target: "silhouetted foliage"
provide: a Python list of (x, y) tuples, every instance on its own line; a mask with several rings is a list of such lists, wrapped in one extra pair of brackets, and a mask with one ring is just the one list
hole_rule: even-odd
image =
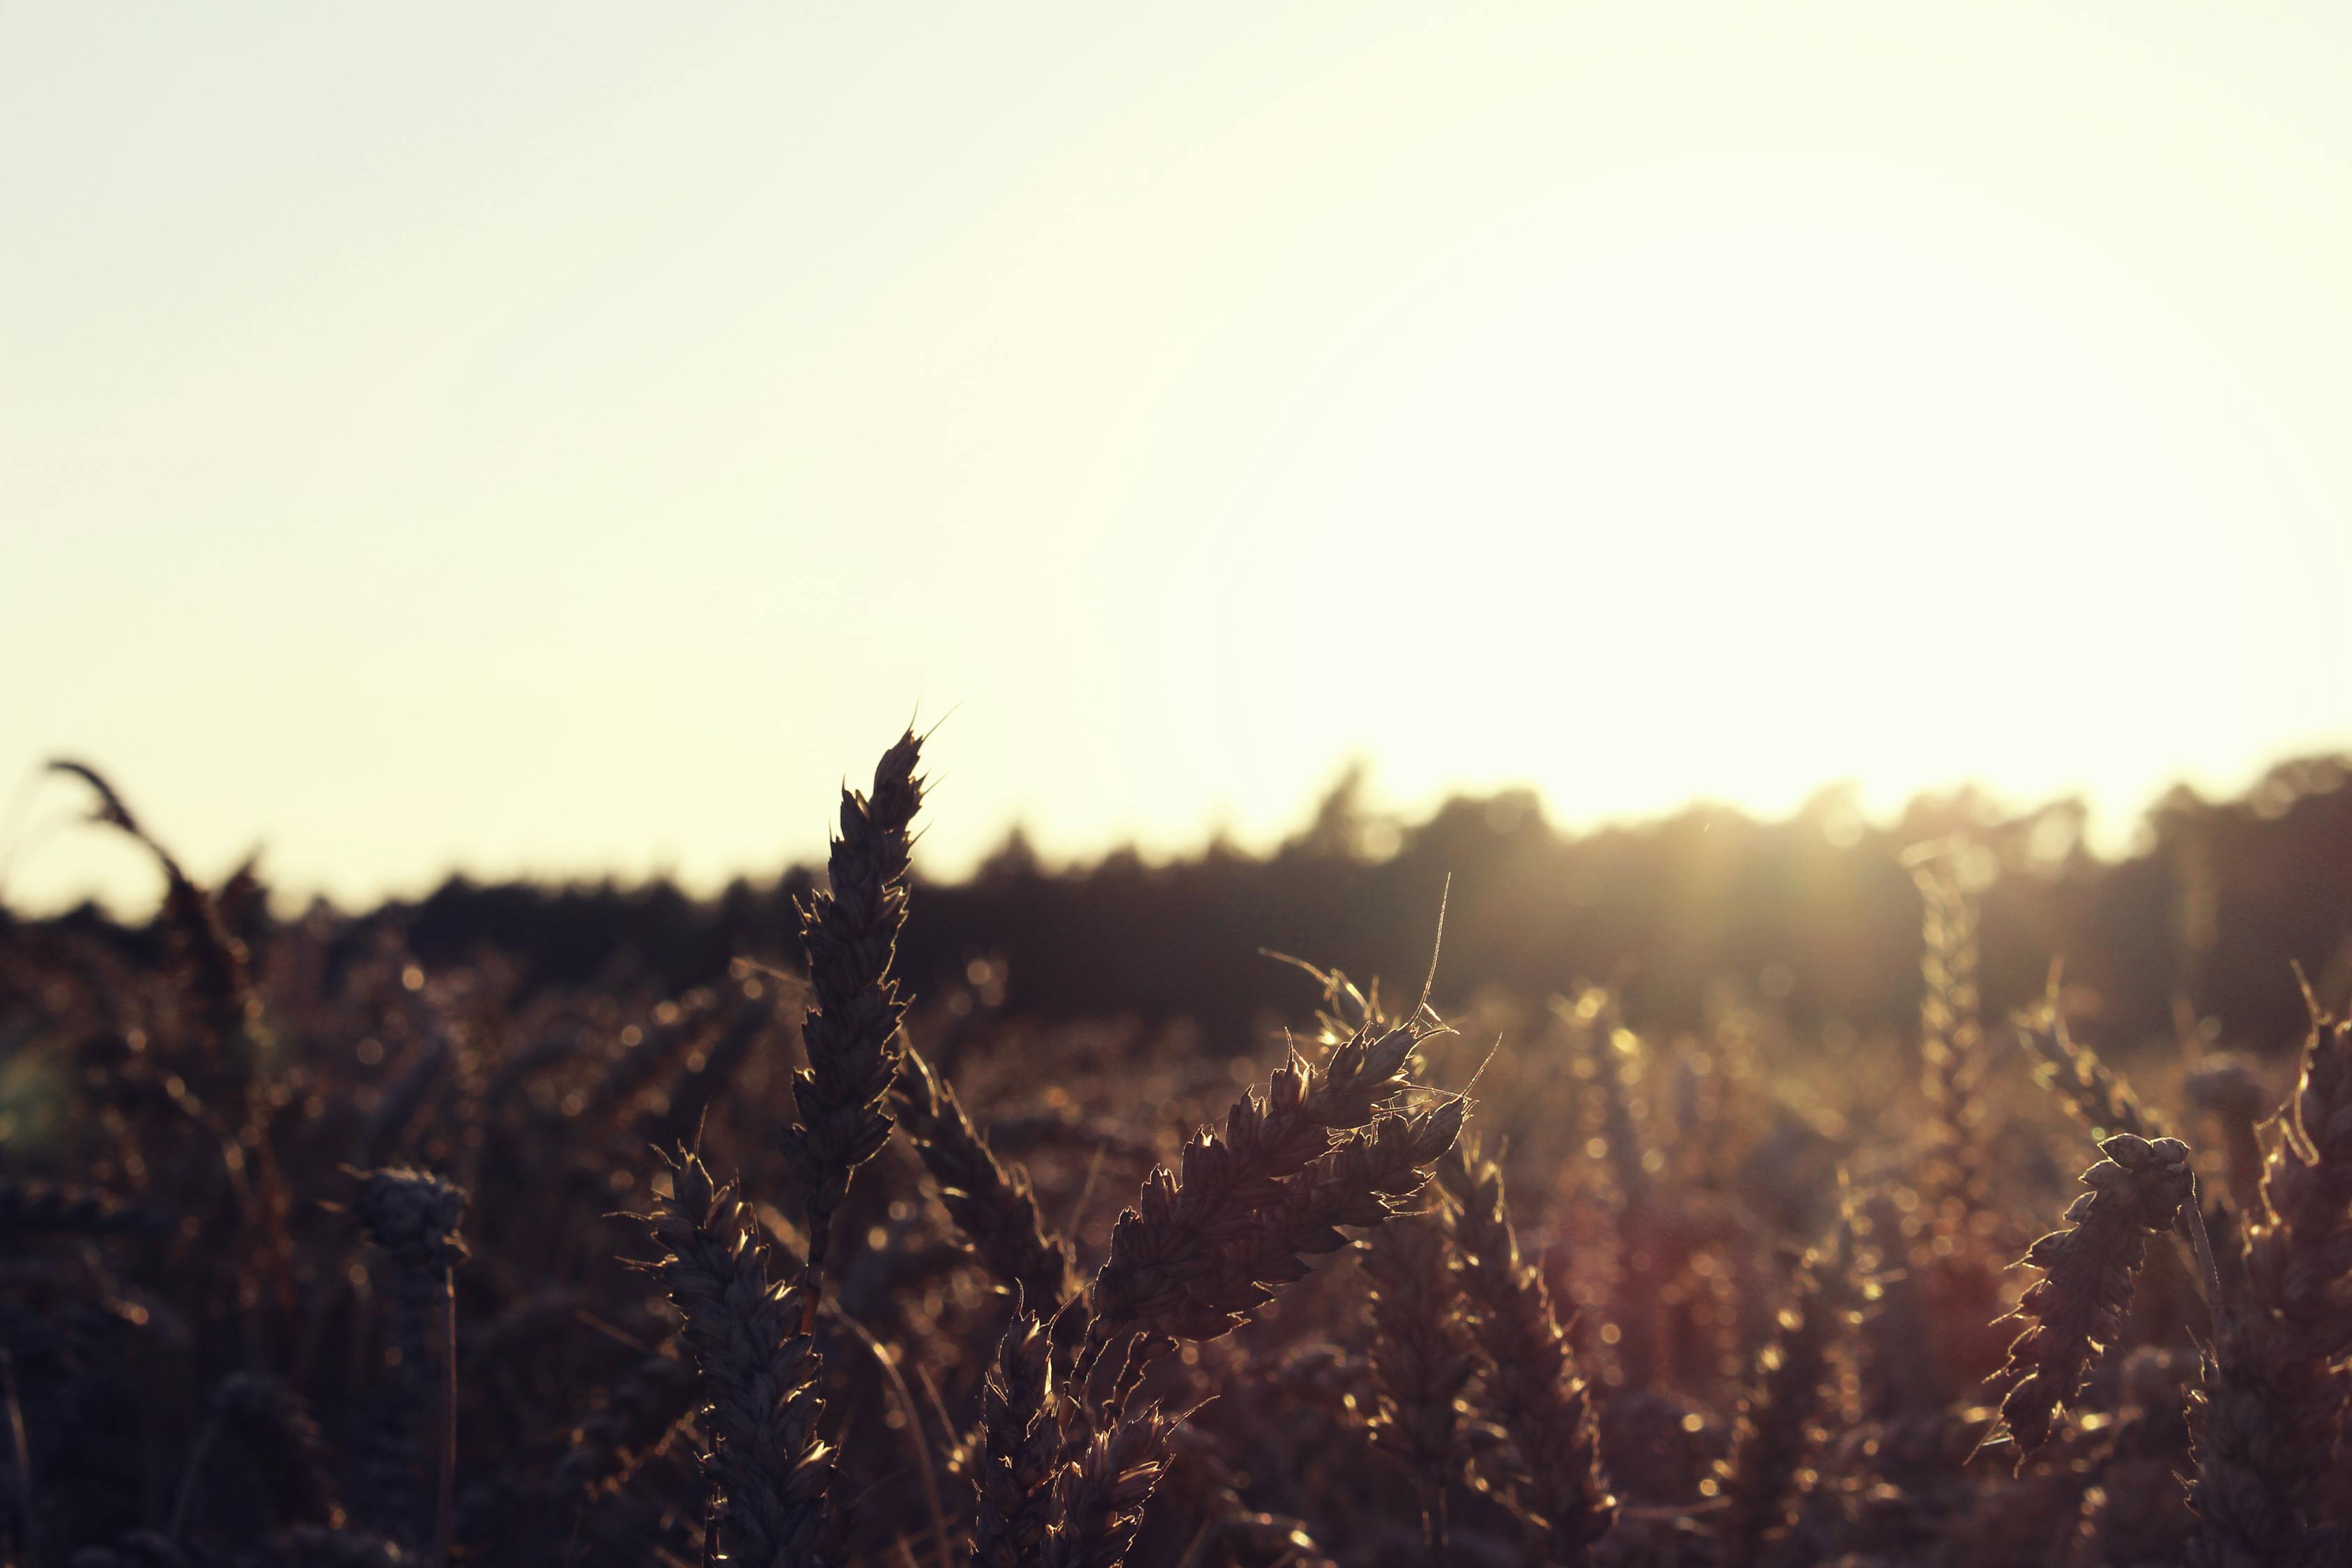
[[(2151, 812), (2136, 849), (2115, 862), (2095, 858), (2081, 844), (2082, 808), (2071, 800), (2004, 816), (1971, 791), (1915, 801), (1894, 824), (1865, 826), (1843, 792), (1825, 792), (1784, 822), (1700, 806), (1656, 821), (1577, 834), (1555, 828), (1528, 793), (1451, 800), (1426, 820), (1393, 829), (1393, 851), (1374, 858), (1352, 776), (1324, 799), (1303, 831), (1262, 858), (1221, 847), (1157, 865), (1127, 851), (1049, 871), (1017, 833), (966, 882), (920, 885), (926, 916), (901, 944), (900, 969), (919, 995), (959, 981), (974, 960), (1003, 964), (1007, 1010), (1045, 1019), (1191, 1016), (1213, 1030), (1233, 1031), (1285, 1005), (1288, 984), (1260, 949), (1311, 955), (1353, 973), (1409, 973), (1421, 960), (1438, 893), (1451, 877), (1448, 981), (1459, 994), (1490, 984), (1527, 995), (1610, 977), (1632, 1009), (1666, 1026), (1694, 1026), (1721, 986), (1765, 996), (1801, 1028), (1835, 1020), (1866, 1032), (1905, 1026), (1916, 1011), (1916, 893), (1899, 857), (1911, 844), (1958, 836), (1975, 847), (1983, 889), (1985, 1003), (1995, 1016), (2040, 994), (2053, 955), (2100, 1000), (2108, 1036), (2130, 1043), (2171, 1036), (2178, 996), (2248, 1040), (2281, 1047), (2298, 1034), (2302, 1006), (2291, 963), (2315, 978), (2352, 973), (2352, 798), (2344, 761), (2320, 757), (2275, 768), (2243, 801), (2208, 803), (2179, 790)], [(795, 868), (765, 887), (739, 879), (714, 900), (694, 900), (669, 885), (552, 887), (451, 880), (416, 905), (388, 904), (345, 927), (353, 952), (388, 926), (428, 965), (465, 963), (491, 951), (514, 966), (525, 991), (638, 978), (667, 993), (711, 982), (738, 956), (783, 963), (796, 949), (795, 903), (815, 885), (814, 870)]]

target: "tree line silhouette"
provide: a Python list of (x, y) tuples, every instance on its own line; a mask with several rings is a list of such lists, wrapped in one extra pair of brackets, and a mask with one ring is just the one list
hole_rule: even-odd
[[(1864, 822), (1846, 789), (1826, 789), (1781, 821), (1698, 805), (1653, 821), (1577, 833), (1552, 825), (1528, 792), (1454, 797), (1420, 822), (1390, 823), (1367, 810), (1356, 772), (1330, 790), (1304, 827), (1263, 856), (1219, 844), (1160, 863), (1123, 849), (1068, 868), (1044, 867), (1018, 830), (967, 879), (919, 885), (922, 918), (907, 930), (899, 969), (919, 994), (973, 985), (1008, 1013), (1050, 1021), (1084, 1017), (1188, 1018), (1227, 1038), (1297, 999), (1297, 978), (1265, 950), (1417, 984), (1445, 904), (1440, 993), (1461, 997), (1488, 984), (1531, 995), (1604, 980), (1653, 1027), (1696, 1026), (1711, 1005), (1737, 998), (1780, 1008), (1801, 1034), (1834, 1022), (1864, 1033), (1911, 1028), (1918, 1008), (1919, 898), (1903, 857), (1918, 844), (1944, 844), (1982, 900), (1983, 982), (1990, 1017), (2041, 994), (2054, 957), (2116, 1046), (2170, 1037), (2185, 1018), (2212, 1019), (2233, 1044), (2283, 1048), (2306, 1024), (2297, 966), (2324, 1000), (2343, 1002), (2352, 972), (2352, 758), (2310, 757), (2277, 766), (2242, 797), (2211, 802), (2179, 787), (2147, 813), (2129, 853), (2103, 859), (2084, 844), (2084, 807), (2070, 799), (2006, 813), (1973, 789), (1915, 799), (1893, 823)], [(798, 968), (793, 906), (814, 885), (810, 867), (698, 900), (672, 885), (484, 883), (455, 875), (427, 897), (347, 915), (316, 904), (308, 913), (352, 956), (395, 937), (426, 966), (496, 959), (520, 990), (643, 979), (667, 994), (719, 978), (738, 956)], [(225, 889), (224, 908), (256, 937), (273, 916), (250, 870)], [(161, 942), (155, 928), (121, 929), (87, 906), (57, 919), (138, 950)]]

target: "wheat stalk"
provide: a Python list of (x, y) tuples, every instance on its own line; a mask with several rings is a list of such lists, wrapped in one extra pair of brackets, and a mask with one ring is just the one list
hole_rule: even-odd
[(2110, 1068), (2088, 1047), (2073, 1038), (2058, 1004), (2057, 978), (2053, 970), (2048, 993), (2037, 1005), (2013, 1018), (2018, 1037), (2033, 1066), (2036, 1079), (2057, 1096), (2071, 1116), (2095, 1138), (2121, 1131), (2149, 1141), (2178, 1135), (2166, 1121), (2145, 1106), (2126, 1080)]
[(2029, 1323), (2012, 1342), (1995, 1384), (2005, 1390), (2000, 1407), (2001, 1424), (2017, 1446), (2021, 1463), (2047, 1443), (2058, 1411), (2074, 1401), (2096, 1355), (2116, 1342), (2149, 1237), (2169, 1230), (2194, 1186), (2186, 1145), (2176, 1139), (2149, 1140), (2119, 1132), (2098, 1144), (2104, 1157), (2081, 1177), (2088, 1190), (2065, 1211), (2066, 1226), (2035, 1240), (2022, 1261), (2043, 1274), (2027, 1289), (2012, 1315)]
[[(394, 1341), (400, 1350), (404, 1395), (392, 1418), (399, 1424), (378, 1506), (388, 1510), (389, 1532), (406, 1544), (427, 1543), (433, 1564), (447, 1563), (454, 1514), (457, 1399), (454, 1266), (467, 1256), (458, 1230), (467, 1200), (464, 1191), (431, 1174), (404, 1169), (368, 1173), (353, 1207), (373, 1238), (394, 1260)], [(413, 1491), (417, 1471), (410, 1458), (420, 1449), (436, 1474), (428, 1530), (418, 1532)], [(434, 1428), (428, 1449), (415, 1439), (429, 1409)]]
[(1024, 1171), (1002, 1164), (969, 1118), (953, 1089), (919, 1054), (909, 1048), (893, 1100), (898, 1118), (936, 1184), (947, 1211), (991, 1272), (1048, 1319), (1072, 1291), (1072, 1257), (1067, 1244), (1046, 1228)]
[(814, 894), (800, 911), (801, 938), (809, 970), (812, 998), (802, 1032), (808, 1065), (793, 1078), (797, 1121), (780, 1136), (782, 1152), (803, 1188), (808, 1238), (803, 1294), (803, 1332), (814, 1329), (835, 1220), (856, 1170), (880, 1151), (892, 1127), (884, 1101), (901, 1069), (901, 1025), (908, 1002), (889, 971), (904, 917), (911, 825), (922, 799), (923, 783), (917, 773), (921, 742), (909, 730), (879, 760), (869, 795), (845, 789), (828, 865), (828, 889)]
[(1435, 1562), (1447, 1555), (1448, 1490), (1463, 1467), (1461, 1394), (1478, 1365), (1464, 1343), (1458, 1295), (1444, 1230), (1424, 1215), (1402, 1216), (1376, 1232), (1364, 1255), (1375, 1335), (1370, 1357), (1379, 1397), (1369, 1422), (1372, 1446), (1397, 1462), (1417, 1491), (1423, 1525), (1423, 1548)]
[(685, 1321), (683, 1338), (701, 1376), (712, 1442), (703, 1465), (718, 1495), (717, 1534), (730, 1559), (762, 1564), (815, 1563), (832, 1527), (827, 1495), (834, 1466), (832, 1451), (816, 1432), (822, 1405), (815, 1390), (819, 1357), (810, 1338), (796, 1327), (803, 1319), (796, 1287), (772, 1284), (768, 1255), (731, 1184), (718, 1183), (698, 1155), (682, 1151), (669, 1163), (672, 1192), (644, 1220), (660, 1254), (646, 1267), (657, 1277)]
[(1470, 1304), (1474, 1336), (1484, 1358), (1483, 1402), (1512, 1442), (1517, 1463), (1511, 1500), (1541, 1534), (1551, 1562), (1581, 1568), (1615, 1521), (1618, 1505), (1601, 1466), (1599, 1432), (1589, 1385), (1580, 1374), (1541, 1274), (1522, 1258), (1507, 1205), (1503, 1174), (1496, 1163), (1458, 1149), (1440, 1168), (1453, 1238), (1460, 1256), (1459, 1279)]
[(2322, 1019), (2315, 1011), (2295, 1089), (2283, 1112), (2259, 1188), (2260, 1204), (2247, 1214), (2239, 1288), (2220, 1310), (2217, 1342), (2207, 1362), (2194, 1412), (2196, 1472), (2190, 1495), (2204, 1524), (2198, 1558), (2202, 1568), (2252, 1568), (2255, 1563), (2293, 1562), (2315, 1542), (2316, 1491), (2343, 1431), (2348, 1379), (2338, 1363), (2352, 1351), (2352, 1026)]
[(1843, 1216), (1829, 1244), (1808, 1251), (1800, 1264), (1790, 1303), (1779, 1312), (1773, 1337), (1758, 1355), (1752, 1384), (1739, 1405), (1729, 1457), (1718, 1465), (1717, 1480), (1726, 1506), (1710, 1521), (1727, 1568), (1744, 1568), (1761, 1563), (1790, 1531), (1811, 1478), (1805, 1468), (1822, 1440), (1817, 1424), (1834, 1378), (1832, 1352), (1853, 1320), (1858, 1294), (1853, 1278), (1854, 1233), (1851, 1220)]
[(1937, 843), (1917, 847), (1905, 856), (1923, 901), (1921, 1036), (1922, 1088), (1933, 1121), (1927, 1183), (1953, 1207), (1952, 1228), (1970, 1236), (1988, 1205), (1981, 1177), (1983, 1044), (1979, 984), (1979, 914), (1976, 900), (1960, 883), (1953, 859), (1956, 845)]
[(1060, 1434), (1049, 1412), (1055, 1394), (1050, 1342), (1037, 1316), (1022, 1310), (1008, 1327), (987, 1374), (983, 1393), (982, 1442), (976, 1479), (977, 1503), (971, 1556), (971, 1568), (1038, 1568), (1056, 1517), (1052, 1492), (1059, 1461)]

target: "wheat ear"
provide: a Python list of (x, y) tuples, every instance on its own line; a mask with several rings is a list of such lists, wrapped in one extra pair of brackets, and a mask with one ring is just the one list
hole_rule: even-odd
[(814, 1387), (820, 1362), (811, 1339), (796, 1328), (803, 1316), (795, 1287), (772, 1284), (767, 1251), (731, 1185), (718, 1183), (698, 1155), (683, 1152), (671, 1162), (672, 1193), (645, 1220), (660, 1255), (648, 1265), (685, 1319), (683, 1338), (701, 1376), (712, 1440), (704, 1470), (719, 1494), (717, 1533), (729, 1559), (762, 1565), (814, 1563), (831, 1531), (827, 1494), (833, 1472), (832, 1451), (816, 1432), (823, 1406)]
[(2088, 1190), (2065, 1213), (2066, 1226), (2035, 1240), (2022, 1261), (2043, 1274), (2028, 1289), (2012, 1314), (2029, 1323), (2011, 1344), (2006, 1363), (1993, 1380), (2005, 1390), (2000, 1407), (2001, 1423), (2017, 1445), (2021, 1465), (2048, 1440), (2058, 1411), (2074, 1401), (2096, 1355), (2116, 1342), (2149, 1237), (2170, 1229), (2194, 1185), (2187, 1145), (2175, 1139), (2150, 1140), (2120, 1132), (2098, 1144), (2104, 1157), (2081, 1177)]
[(801, 938), (809, 969), (812, 998), (802, 1032), (808, 1066), (794, 1075), (796, 1121), (781, 1135), (782, 1151), (803, 1188), (808, 1236), (801, 1331), (813, 1330), (836, 1214), (857, 1168), (881, 1150), (892, 1127), (884, 1101), (900, 1070), (901, 1025), (908, 1003), (890, 970), (905, 914), (911, 824), (920, 805), (924, 783), (917, 774), (921, 742), (909, 731), (886, 752), (877, 766), (870, 795), (845, 789), (828, 864), (828, 889), (815, 893), (800, 910)]
[[(415, 1431), (431, 1408), (433, 1426), (430, 1454), (436, 1476), (428, 1537), (434, 1564), (447, 1563), (454, 1514), (457, 1380), (453, 1268), (467, 1256), (458, 1231), (467, 1200), (464, 1191), (429, 1173), (390, 1169), (367, 1174), (354, 1207), (365, 1227), (394, 1261), (394, 1341), (402, 1352), (401, 1374), (407, 1392), (394, 1418)], [(396, 1511), (392, 1532), (409, 1544), (419, 1541), (412, 1531), (416, 1510), (406, 1502), (413, 1469), (392, 1487)], [(394, 1444), (394, 1454), (404, 1462), (417, 1444)]]
[(1484, 1359), (1483, 1398), (1512, 1444), (1520, 1468), (1511, 1499), (1542, 1534), (1552, 1562), (1580, 1568), (1614, 1523), (1618, 1506), (1601, 1467), (1598, 1426), (1588, 1384), (1579, 1373), (1540, 1272), (1523, 1258), (1507, 1211), (1503, 1173), (1496, 1163), (1459, 1149), (1440, 1166), (1454, 1239), (1460, 1254), (1459, 1279), (1471, 1307), (1473, 1333)]
[(2337, 1364), (2352, 1349), (2352, 1026), (2315, 1017), (2295, 1089), (2283, 1113), (2259, 1187), (2260, 1204), (2247, 1213), (2240, 1287), (2220, 1312), (2220, 1331), (2193, 1410), (2196, 1468), (2190, 1498), (2203, 1522), (2198, 1559), (2202, 1568), (2250, 1568), (2258, 1563), (2292, 1562), (2313, 1542), (2315, 1494), (2342, 1433), (2347, 1406), (2347, 1373)]

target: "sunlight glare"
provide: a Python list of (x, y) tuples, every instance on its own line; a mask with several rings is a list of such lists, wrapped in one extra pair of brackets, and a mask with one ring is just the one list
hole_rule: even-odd
[[(1410, 635), (1335, 638), (1333, 619), (1293, 613), (1276, 665), (1381, 692), (1457, 774), (1531, 778), (1570, 814), (1625, 800), (1671, 798), (1683, 780), (1747, 801), (1792, 805), (1829, 776), (1854, 776), (1879, 807), (1932, 778), (2037, 778), (2037, 753), (2065, 730), (2069, 692), (2102, 685), (2101, 704), (2125, 701), (2129, 652), (2068, 605), (2165, 592), (2153, 572), (2165, 547), (2212, 529), (2195, 480), (2168, 457), (2166, 420), (2104, 348), (2047, 306), (1885, 233), (1761, 222), (1622, 246), (1497, 300), (1475, 278), (1433, 279), (1389, 339), (1356, 344), (1280, 435), (1294, 472), (1266, 493), (1321, 503), (1307, 576), (1330, 605), (1380, 606)], [(2221, 700), (2245, 674), (2220, 647), (2198, 678)], [(1383, 778), (1409, 793), (1429, 787), (1409, 754), (1382, 751)], [(1226, 679), (1245, 683), (1265, 650), (1246, 641)], [(2204, 583), (2216, 597), (2242, 592), (2227, 560)]]

